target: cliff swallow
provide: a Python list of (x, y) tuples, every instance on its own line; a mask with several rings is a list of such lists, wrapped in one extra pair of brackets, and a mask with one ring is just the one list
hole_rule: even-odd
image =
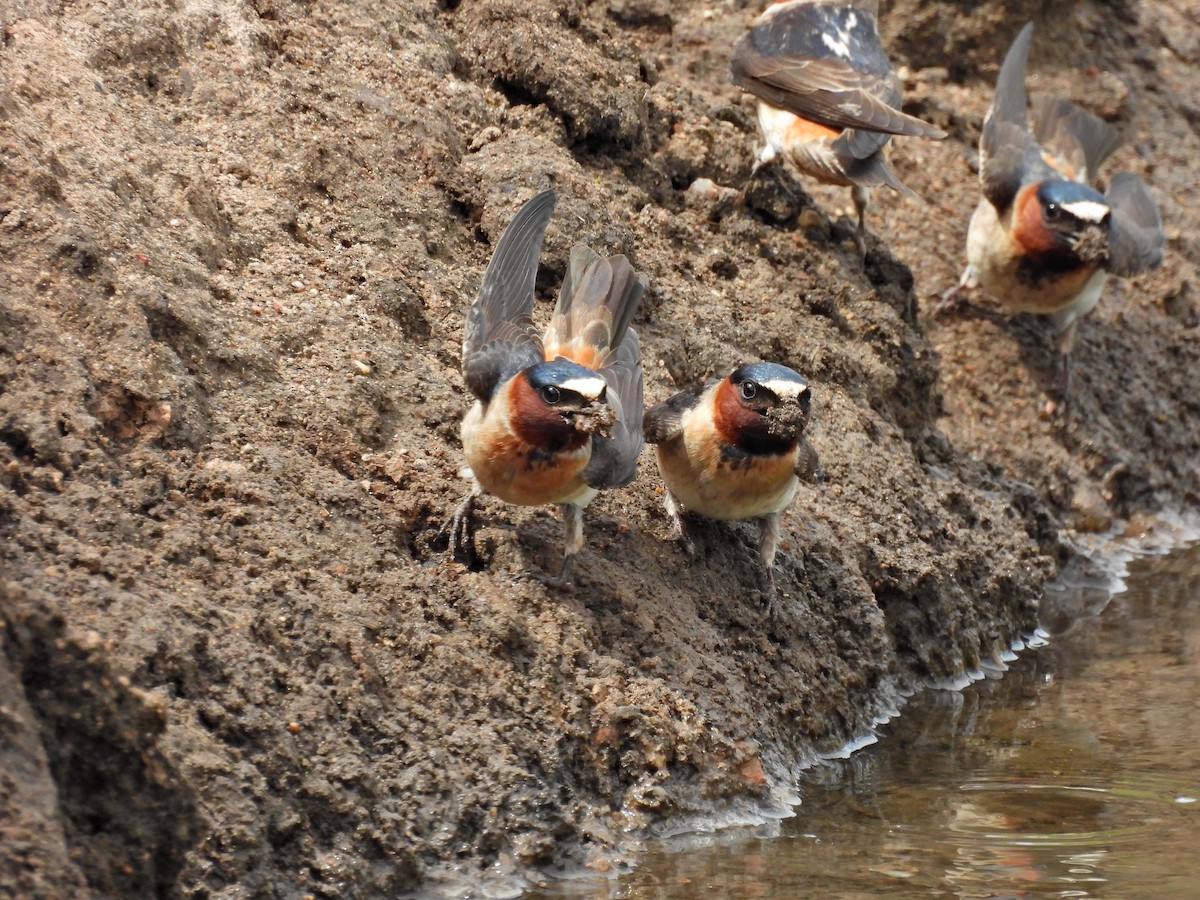
[(531, 321), (534, 287), (544, 235), (557, 199), (549, 189), (528, 200), (504, 231), (484, 275), (479, 294), (467, 313), (463, 349), (463, 370), (467, 387), (478, 400), (462, 422), (461, 438), (475, 486), (453, 515), (451, 542), (456, 553), (471, 542), (473, 507), (484, 492), (516, 505), (559, 504), (564, 518), (566, 537), (562, 567), (557, 577), (534, 576), (550, 584), (567, 587), (570, 564), (583, 545), (582, 510), (600, 490), (622, 486), (633, 480), (642, 446), (643, 391), (639, 339), (630, 322), (648, 283), (622, 255), (603, 258), (581, 244), (573, 247), (554, 313), (543, 336), (538, 335)]
[(788, 367), (767, 361), (743, 365), (724, 379), (714, 380), (699, 389), (677, 393), (645, 413), (644, 438), (654, 445), (665, 487), (664, 504), (689, 555), (693, 551), (683, 516), (685, 510), (718, 520), (759, 519), (763, 591), (770, 608), (776, 593), (772, 567), (780, 539), (779, 514), (792, 502), (800, 479), (813, 480), (819, 472), (817, 453), (803, 435), (811, 414), (811, 390), (803, 377)]
[(770, 5), (735, 45), (730, 70), (732, 83), (758, 98), (758, 120), (766, 142), (758, 158), (755, 170), (781, 156), (799, 170), (825, 183), (849, 186), (858, 217), (857, 245), (865, 256), (865, 218), (871, 186), (885, 185), (910, 196), (916, 196), (894, 175), (884, 151), (893, 134), (941, 139), (947, 136), (943, 130), (900, 111), (901, 82), (890, 66), (877, 30), (877, 0), (830, 3), (817, 0), (786, 0)]
[(1033, 102), (1032, 130), (1028, 120), (1025, 73), (1034, 24), (1029, 23), (1018, 33), (1002, 64), (993, 102), (985, 118), (980, 143), (980, 177), (983, 195), (970, 221), (967, 243), (968, 264), (958, 284), (946, 291), (932, 310), (936, 315), (959, 304), (964, 290), (978, 285), (1011, 310), (1053, 315), (1058, 331), (1059, 367), (1057, 386), (1064, 393), (1069, 385), (1069, 359), (1078, 320), (1097, 306), (1108, 273), (1131, 275), (1158, 265), (1163, 257), (1164, 235), (1158, 209), (1145, 183), (1135, 174), (1123, 172), (1113, 176), (1104, 195), (1089, 185), (1101, 163), (1119, 146), (1118, 134), (1109, 124), (1060, 97), (1040, 97)]

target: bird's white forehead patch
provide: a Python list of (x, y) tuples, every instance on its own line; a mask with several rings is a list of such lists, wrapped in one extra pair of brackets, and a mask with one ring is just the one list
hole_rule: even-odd
[(558, 387), (564, 390), (571, 391), (589, 399), (595, 399), (606, 388), (606, 382), (601, 378), (570, 378), (558, 383)]
[(761, 386), (782, 399), (793, 399), (798, 397), (803, 391), (805, 386), (798, 382), (790, 380), (767, 380), (760, 382)]
[(1062, 203), (1061, 208), (1074, 217), (1083, 221), (1100, 223), (1111, 210), (1107, 205), (1093, 201), (1084, 200), (1068, 203)]

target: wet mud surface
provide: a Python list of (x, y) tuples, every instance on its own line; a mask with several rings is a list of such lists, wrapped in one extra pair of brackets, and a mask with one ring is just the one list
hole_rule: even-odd
[[(973, 4), (900, 1), (884, 5), (885, 42), (907, 75), (906, 108), (952, 133), (945, 143), (896, 141), (895, 170), (928, 204), (875, 192), (866, 261), (854, 247), (849, 191), (786, 178), (757, 178), (742, 201), (758, 139), (752, 105), (725, 81), (727, 52), (758, 8), (645, 0), (379, 4), (267, 1), (72, 5), (16, 0), (0, 10), (0, 890), (20, 896), (393, 896), (405, 890), (518, 879), (531, 867), (612, 867), (629, 835), (664, 819), (776, 802), (798, 762), (857, 733), (899, 686), (973, 669), (1037, 623), (1039, 585), (1072, 559), (1072, 535), (1196, 501), (1198, 489), (1196, 232), (1200, 38), (1196, 3)], [(815, 393), (810, 435), (826, 475), (784, 515), (777, 616), (762, 609), (753, 524), (696, 526), (696, 561), (672, 544), (654, 466), (589, 507), (571, 595), (517, 577), (559, 564), (562, 528), (555, 511), (482, 504), (474, 566), (447, 557), (445, 525), (466, 490), (456, 428), (468, 405), (458, 365), (462, 323), (495, 240), (522, 201), (551, 183), (558, 189), (534, 315), (546, 319), (572, 243), (625, 254), (651, 281), (639, 315), (649, 404), (753, 357), (777, 360), (806, 375)], [(1142, 173), (1160, 202), (1169, 240), (1162, 270), (1111, 286), (1079, 332), (1069, 413), (1052, 401), (1053, 339), (1044, 321), (1006, 314), (985, 298), (960, 315), (930, 320), (926, 305), (958, 276), (976, 186), (973, 148), (1001, 55), (1025, 18), (1037, 19), (1031, 88), (1059, 91), (1111, 120), (1127, 139), (1108, 169)]]

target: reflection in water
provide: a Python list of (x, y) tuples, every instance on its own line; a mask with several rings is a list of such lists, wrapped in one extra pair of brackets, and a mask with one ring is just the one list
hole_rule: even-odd
[(650, 853), (617, 886), (566, 888), (576, 896), (643, 898), (957, 897), (961, 898), (1046, 897), (1162, 898), (1200, 897), (1200, 577), (1200, 547), (1132, 565), (1127, 590), (1105, 605), (1087, 600), (1081, 605), (1103, 612), (1082, 619), (1068, 614), (1081, 606), (1079, 595), (1058, 595), (1044, 618), (1053, 635), (1049, 646), (1023, 656), (1002, 679), (980, 682), (961, 693), (927, 692), (914, 699), (899, 718), (883, 728), (880, 742), (843, 760), (804, 773), (800, 787), (803, 803), (782, 828), (690, 838)]

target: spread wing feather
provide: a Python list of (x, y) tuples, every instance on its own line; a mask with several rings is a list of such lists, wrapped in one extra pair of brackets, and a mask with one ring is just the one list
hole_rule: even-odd
[(661, 443), (673, 439), (682, 433), (684, 416), (698, 404), (705, 391), (713, 387), (719, 381), (715, 379), (704, 385), (676, 393), (645, 412), (643, 430), (646, 441), (653, 444)]
[[(882, 135), (852, 129), (848, 129), (831, 144), (831, 149), (837, 156), (842, 174), (853, 183), (867, 187), (886, 185), (903, 194), (920, 199), (918, 195), (902, 182), (891, 168), (885, 155), (878, 151), (891, 135)], [(868, 141), (859, 142), (856, 150), (856, 136), (882, 138), (878, 146), (861, 156), (872, 144)]]
[(1109, 239), (1110, 244), (1108, 269), (1117, 275), (1130, 275), (1159, 266), (1163, 257), (1165, 238), (1158, 208), (1144, 181), (1134, 173), (1122, 172), (1113, 177), (1106, 195), (1112, 209)]
[(480, 400), (489, 400), (499, 385), (517, 372), (542, 360), (542, 346), (532, 322), (533, 293), (544, 236), (556, 202), (555, 192), (547, 189), (524, 204), (503, 232), (484, 274), (479, 294), (467, 313), (463, 346), (463, 372), (468, 389)]
[(1032, 124), (1034, 137), (1041, 146), (1066, 165), (1067, 171), (1059, 170), (1063, 176), (1079, 182), (1090, 183), (1095, 177), (1101, 165), (1120, 144), (1120, 136), (1112, 126), (1093, 114), (1084, 110), (1071, 101), (1055, 96), (1040, 96), (1034, 98), (1032, 105)]
[(999, 74), (993, 102), (984, 120), (980, 143), (980, 175), (983, 193), (998, 211), (1008, 210), (1023, 182), (1056, 175), (1055, 171), (1043, 160), (1039, 146), (1028, 128), (1028, 101), (1025, 86), (1025, 73), (1034, 24), (1028, 23), (1014, 40), (1007, 53)]
[(643, 446), (643, 383), (639, 337), (634, 329), (626, 328), (620, 345), (609, 361), (600, 371), (607, 384), (607, 402), (614, 411), (615, 419), (608, 438), (597, 434), (593, 436), (592, 455), (582, 477), (589, 486), (599, 489), (619, 487), (631, 482), (636, 475), (638, 458)]
[(601, 257), (583, 244), (572, 249), (556, 307), (544, 337), (545, 359), (552, 359), (561, 356), (598, 370), (602, 369), (612, 352), (621, 345), (647, 284), (645, 276), (637, 274), (624, 256)]

